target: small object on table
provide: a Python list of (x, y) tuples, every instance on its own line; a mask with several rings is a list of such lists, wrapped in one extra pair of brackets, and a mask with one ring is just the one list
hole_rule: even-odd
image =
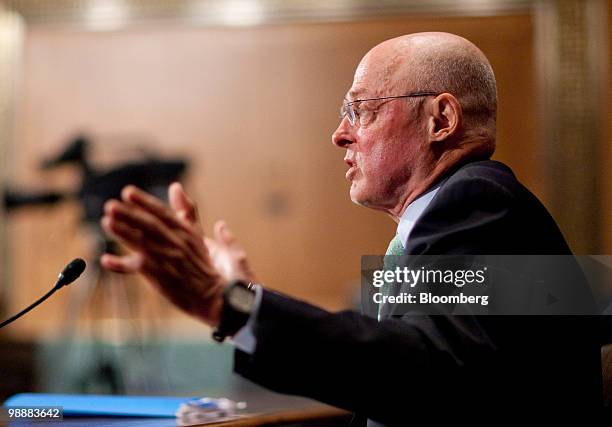
[(219, 399), (204, 397), (206, 398), (193, 399), (181, 404), (175, 415), (180, 425), (189, 425), (195, 423), (201, 423), (227, 421), (245, 417), (238, 412), (247, 408), (246, 402), (236, 402), (226, 398), (217, 398)]

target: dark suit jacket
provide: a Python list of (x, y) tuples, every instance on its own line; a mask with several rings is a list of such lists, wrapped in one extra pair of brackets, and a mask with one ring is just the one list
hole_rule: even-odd
[[(550, 410), (593, 411), (601, 407), (601, 382), (600, 351), (595, 320), (586, 316), (405, 316), (378, 321), (350, 311), (332, 313), (273, 292), (264, 291), (255, 329), (257, 344), (254, 354), (235, 352), (235, 372), (275, 391), (305, 396), (362, 414), (382, 423), (403, 425), (417, 413), (435, 418), (467, 416), (470, 420), (481, 410), (496, 410), (514, 414), (536, 410), (545, 415)], [(553, 219), (537, 199), (519, 183), (510, 169), (501, 163), (487, 160), (467, 164), (457, 169), (444, 181), (435, 197), (415, 225), (406, 248), (406, 254), (572, 254)]]

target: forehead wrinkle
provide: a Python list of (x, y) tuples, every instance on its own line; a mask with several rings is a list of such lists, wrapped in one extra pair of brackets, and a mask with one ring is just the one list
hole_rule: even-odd
[(400, 70), (403, 62), (401, 49), (396, 46), (392, 46), (388, 44), (383, 44), (374, 48), (364, 56), (356, 70), (353, 84), (347, 95), (347, 100), (351, 100), (389, 96), (393, 96), (398, 95), (392, 91), (397, 89), (399, 81), (398, 76)]
[(385, 87), (390, 90), (397, 90), (399, 85), (400, 81), (402, 81), (401, 75), (405, 68), (405, 62), (404, 53), (398, 47), (394, 47), (393, 53), (388, 59), (388, 64), (385, 70)]
[(378, 66), (376, 76), (370, 75), (371, 85), (371, 90), (375, 97), (395, 96), (404, 94), (398, 92), (400, 84), (400, 72), (402, 68), (403, 61), (401, 56), (395, 48), (391, 55), (382, 56), (379, 58), (372, 58), (372, 61), (378, 60), (375, 62)]

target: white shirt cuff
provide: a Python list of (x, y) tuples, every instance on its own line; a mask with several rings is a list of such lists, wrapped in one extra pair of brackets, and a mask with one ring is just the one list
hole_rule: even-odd
[(258, 315), (263, 293), (263, 288), (259, 285), (256, 284), (252, 287), (255, 291), (255, 299), (252, 311), (247, 322), (232, 338), (232, 342), (237, 349), (249, 354), (254, 354), (257, 342), (254, 332), (254, 325)]

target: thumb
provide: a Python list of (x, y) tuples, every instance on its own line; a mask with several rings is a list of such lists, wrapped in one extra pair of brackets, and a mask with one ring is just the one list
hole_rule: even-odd
[(222, 243), (227, 246), (231, 245), (236, 242), (236, 238), (230, 230), (227, 225), (225, 221), (220, 220), (215, 223), (214, 228), (214, 235), (217, 242)]
[(144, 264), (144, 260), (141, 254), (135, 253), (129, 255), (119, 256), (106, 253), (102, 255), (100, 259), (100, 264), (107, 269), (119, 273), (128, 274), (135, 273), (141, 270)]

